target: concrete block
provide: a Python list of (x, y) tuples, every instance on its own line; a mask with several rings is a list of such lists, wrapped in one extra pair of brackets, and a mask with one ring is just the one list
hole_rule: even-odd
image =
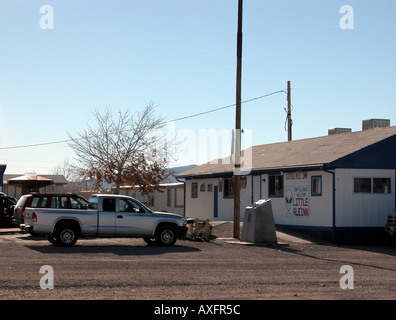
[(245, 213), (244, 220), (241, 237), (241, 240), (246, 242), (261, 243), (276, 243), (277, 241), (276, 231), (274, 221), (271, 200), (268, 199), (264, 200), (260, 200), (256, 202), (251, 206), (245, 208)]

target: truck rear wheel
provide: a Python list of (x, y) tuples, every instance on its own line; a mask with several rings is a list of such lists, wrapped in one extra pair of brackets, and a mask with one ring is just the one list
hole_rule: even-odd
[(58, 227), (55, 232), (55, 237), (57, 245), (62, 246), (71, 246), (75, 244), (78, 238), (78, 232), (76, 227), (72, 224), (63, 224)]
[(171, 226), (163, 226), (159, 228), (158, 229), (155, 236), (156, 244), (164, 246), (170, 246), (174, 245), (177, 239), (177, 233), (175, 228)]

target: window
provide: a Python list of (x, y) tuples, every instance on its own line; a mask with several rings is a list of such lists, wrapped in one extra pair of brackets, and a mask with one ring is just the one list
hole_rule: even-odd
[(148, 196), (148, 205), (149, 207), (153, 207), (155, 204), (155, 200), (154, 196)]
[(390, 194), (391, 192), (391, 179), (389, 178), (354, 178), (354, 192), (357, 193), (367, 193), (386, 194)]
[(167, 207), (171, 207), (171, 189), (169, 186), (167, 189)]
[(270, 175), (269, 178), (269, 196), (276, 197), (283, 197), (283, 176), (281, 175)]
[(233, 188), (234, 186), (233, 179), (231, 178), (224, 178), (224, 190), (223, 197), (230, 197), (230, 198), (234, 196), (234, 192)]
[(115, 199), (113, 198), (104, 198), (102, 203), (103, 205), (103, 211), (114, 212), (116, 207), (115, 204)]
[(142, 213), (146, 212), (144, 208), (136, 202), (129, 199), (119, 199), (119, 212), (129, 212)]
[(208, 184), (207, 186), (207, 190), (208, 192), (212, 192), (213, 190), (213, 184)]
[(72, 197), (71, 199), (70, 197), (71, 207), (73, 209), (87, 209), (88, 207), (88, 202), (84, 199), (80, 198), (76, 198)]
[(354, 192), (357, 193), (371, 193), (371, 178), (354, 178)]
[(322, 194), (322, 177), (320, 176), (312, 176), (311, 179), (311, 195), (314, 196), (321, 196)]
[(389, 178), (373, 178), (373, 193), (382, 193), (386, 194), (391, 193), (391, 179)]
[(51, 208), (68, 208), (68, 198), (66, 197), (60, 196), (56, 196), (51, 198)]
[(192, 183), (191, 193), (191, 197), (193, 198), (197, 198), (198, 196), (198, 183)]
[(13, 205), (17, 204), (16, 203), (14, 199), (7, 198), (3, 198), (2, 201), (3, 205), (3, 209), (6, 209)]
[(47, 203), (48, 198), (47, 197), (43, 197), (39, 196), (40, 197), (33, 197), (31, 201), (30, 207), (37, 208), (45, 208)]

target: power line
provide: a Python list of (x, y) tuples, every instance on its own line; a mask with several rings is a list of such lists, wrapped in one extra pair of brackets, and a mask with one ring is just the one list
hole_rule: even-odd
[[(194, 117), (210, 113), (225, 109), (230, 108), (236, 106), (236, 104), (232, 104), (222, 107), (218, 108), (203, 112), (175, 119), (167, 122), (178, 121), (183, 120)], [(287, 92), (283, 90), (279, 90), (279, 91), (274, 92), (264, 95), (247, 100), (240, 102), (242, 103), (246, 103), (261, 99), (281, 92), (285, 93)]]
[[(31, 144), (17, 146), (1, 147), (0, 146), (0, 150), (6, 150), (26, 148), (33, 147), (44, 146), (48, 145), (61, 144), (73, 141), (74, 140), (79, 140), (84, 138), (79, 138), (81, 139), (71, 139), (48, 142)], [(211, 113), (229, 108), (233, 107), (237, 104), (232, 104), (230, 105), (229, 105), (214, 109), (202, 112), (187, 116), (178, 118), (164, 122), (164, 126), (166, 123), (179, 121)], [(242, 103), (246, 103), (250, 102), (274, 95), (280, 93), (285, 93), (287, 92), (283, 90), (279, 90), (274, 92), (253, 98), (240, 102)]]

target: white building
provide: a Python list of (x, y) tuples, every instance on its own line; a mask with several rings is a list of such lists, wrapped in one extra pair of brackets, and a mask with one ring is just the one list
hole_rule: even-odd
[[(300, 230), (337, 243), (381, 242), (385, 236), (384, 229), (387, 215), (396, 211), (396, 126), (384, 128), (377, 128), (359, 132), (338, 134), (308, 139), (256, 146), (252, 148), (251, 172), (241, 177), (241, 218), (243, 222), (245, 207), (260, 199), (271, 199), (275, 223), (277, 225)], [(201, 165), (177, 176), (185, 179), (185, 216), (192, 218), (233, 221), (233, 164), (229, 157)]]

